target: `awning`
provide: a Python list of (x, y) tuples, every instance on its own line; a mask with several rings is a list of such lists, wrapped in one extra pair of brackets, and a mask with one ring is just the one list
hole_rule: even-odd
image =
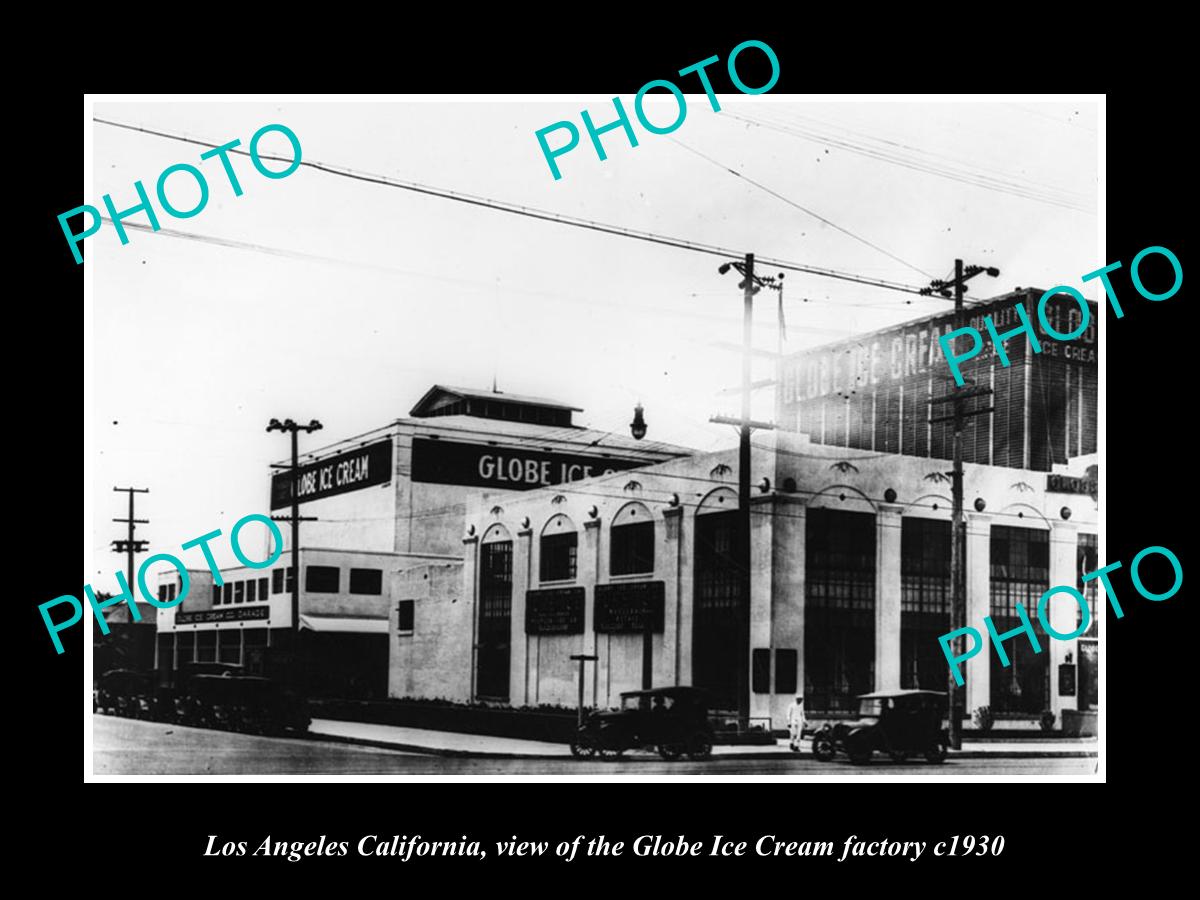
[(300, 619), (301, 630), (307, 629), (319, 633), (355, 633), (388, 634), (388, 619), (336, 617), (309, 615), (301, 614)]

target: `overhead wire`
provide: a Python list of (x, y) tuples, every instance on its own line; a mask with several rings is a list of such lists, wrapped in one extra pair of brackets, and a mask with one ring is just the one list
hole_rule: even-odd
[[(398, 189), (507, 213), (704, 254), (726, 258), (741, 258), (745, 253), (724, 247), (596, 221), (442, 188), (411, 181), (358, 171), (342, 166), (302, 159), (298, 165), (336, 176)], [(759, 260), (768, 266), (910, 294), (921, 294), (922, 288), (891, 280), (867, 277), (844, 271), (798, 263), (784, 259), (762, 256)], [(224, 145), (162, 131), (94, 117), (96, 123), (186, 143), (212, 148)], [(294, 159), (258, 152), (256, 159), (293, 163)], [(249, 156), (248, 152), (231, 148), (230, 153)]]
[(846, 151), (909, 169), (997, 192), (1094, 215), (1095, 210), (1078, 202), (1048, 195), (1044, 192), (1003, 181), (986, 175), (958, 172), (946, 167), (904, 158), (897, 154), (861, 145), (848, 140), (806, 131), (801, 126), (790, 126), (729, 111), (727, 117), (814, 143), (837, 147)]
[(893, 147), (902, 152), (907, 151), (917, 155), (947, 162), (952, 164), (995, 174), (1017, 183), (1023, 182), (1033, 188), (1040, 188), (1080, 200), (1086, 199), (1083, 194), (1062, 187), (1033, 179), (1026, 176), (961, 158), (935, 152), (900, 141), (853, 129), (846, 126), (824, 121), (804, 114), (793, 113), (794, 118), (812, 123), (811, 127), (829, 128), (848, 133), (864, 140)]
[(883, 254), (889, 258), (929, 278), (934, 278), (931, 274), (867, 239), (841, 226), (824, 216), (783, 195), (758, 181), (673, 137), (672, 142), (717, 167), (793, 207), (861, 243)]

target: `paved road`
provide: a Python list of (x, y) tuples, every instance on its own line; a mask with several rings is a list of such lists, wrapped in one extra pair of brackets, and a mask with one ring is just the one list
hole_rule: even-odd
[(1095, 772), (1095, 759), (952, 759), (944, 765), (876, 763), (862, 768), (842, 763), (823, 764), (808, 756), (764, 760), (716, 759), (704, 762), (664, 762), (656, 756), (638, 754), (616, 761), (450, 758), (299, 738), (273, 738), (96, 715), (94, 721), (94, 772), (98, 775), (173, 775), (196, 774), (231, 775), (305, 774), (362, 775), (380, 774), (497, 775), (635, 775), (742, 774), (791, 775), (835, 774), (839, 777), (888, 774), (911, 776), (987, 775), (998, 776), (1043, 775), (1085, 775)]

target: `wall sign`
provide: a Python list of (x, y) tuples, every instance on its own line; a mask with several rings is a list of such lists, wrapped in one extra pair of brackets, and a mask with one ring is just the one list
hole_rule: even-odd
[[(312, 463), (301, 466), (295, 478), (298, 496), (301, 503), (389, 482), (392, 474), (392, 438), (383, 440)], [(271, 510), (291, 505), (292, 500), (291, 487), (294, 473), (282, 471), (272, 476), (271, 495)]]
[(1090, 495), (1093, 499), (1097, 499), (1098, 489), (1098, 466), (1089, 466), (1085, 477), (1070, 476), (1059, 474), (1048, 474), (1046, 491), (1051, 492)]
[(269, 619), (269, 606), (264, 605), (191, 612), (178, 612), (175, 619), (177, 625), (213, 622), (256, 620)]
[(580, 587), (526, 591), (525, 622), (525, 633), (532, 635), (583, 634), (584, 628), (585, 588)]
[(651, 464), (652, 460), (637, 460), (598, 456), (586, 456), (529, 449), (464, 443), (428, 438), (414, 438), (412, 442), (412, 458), (411, 477), (414, 482), (421, 482), (499, 488), (509, 490), (524, 490), (563, 483)]
[(665, 584), (662, 580), (596, 585), (594, 620), (594, 630), (598, 633), (621, 634), (644, 633), (648, 617), (652, 633), (664, 632)]
[[(827, 396), (848, 396), (852, 390), (861, 392), (875, 386), (898, 382), (910, 376), (935, 371), (946, 371), (946, 363), (938, 342), (941, 336), (954, 330), (953, 313), (943, 313), (910, 323), (879, 331), (867, 340), (843, 341), (833, 345), (792, 354), (782, 361), (781, 402), (784, 406), (804, 400)], [(1089, 302), (1092, 323), (1078, 341), (1060, 350), (1055, 339), (1045, 332), (1038, 319), (1034, 317), (1044, 355), (1064, 357), (1093, 368), (1097, 366), (1096, 305)], [(1079, 325), (1080, 312), (1076, 303), (1055, 295), (1047, 304), (1047, 317), (1059, 333), (1069, 333)], [(983, 316), (990, 313), (997, 329), (1002, 331), (1020, 324), (1011, 304), (1006, 307), (983, 306), (966, 324), (984, 331)], [(995, 353), (991, 343), (986, 341), (980, 359)]]
[(1076, 665), (1068, 663), (1063, 663), (1058, 666), (1059, 690), (1058, 692), (1060, 696), (1076, 696)]

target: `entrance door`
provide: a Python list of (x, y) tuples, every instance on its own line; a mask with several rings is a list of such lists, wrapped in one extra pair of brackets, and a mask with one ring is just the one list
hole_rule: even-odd
[(480, 603), (478, 620), (476, 694), (482, 698), (507, 700), (509, 696), (512, 574), (512, 542), (507, 540), (483, 543), (480, 548)]
[(693, 633), (693, 683), (710, 691), (714, 710), (737, 712), (739, 667), (745, 666), (745, 648), (739, 638), (743, 631), (744, 602), (736, 560), (736, 542), (738, 531), (738, 512), (734, 511), (702, 514), (696, 516), (694, 612)]
[(1080, 639), (1078, 643), (1079, 661), (1079, 710), (1086, 710), (1098, 708), (1098, 642), (1094, 640), (1086, 640)]

